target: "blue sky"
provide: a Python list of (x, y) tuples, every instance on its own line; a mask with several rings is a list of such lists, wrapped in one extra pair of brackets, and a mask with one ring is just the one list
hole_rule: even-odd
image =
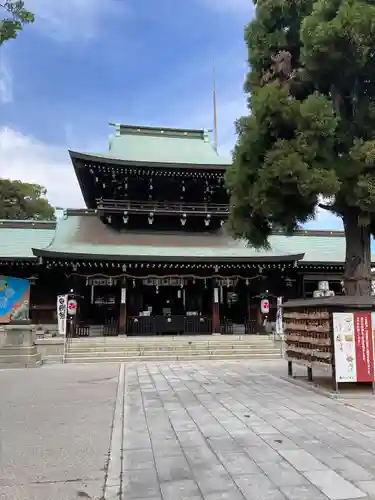
[[(42, 183), (47, 187), (50, 200), (60, 206), (82, 206), (82, 201), (68, 157), (67, 149), (98, 151), (107, 149), (110, 121), (134, 124), (204, 128), (212, 128), (212, 63), (215, 59), (218, 102), (219, 151), (228, 155), (235, 142), (233, 121), (247, 111), (242, 87), (246, 70), (246, 50), (243, 38), (243, 28), (252, 16), (252, 1), (247, 0), (25, 0), (26, 6), (36, 14), (36, 23), (21, 33), (18, 39), (4, 44), (0, 52), (0, 176)], [(322, 211), (309, 227), (329, 229), (341, 228), (341, 222)]]

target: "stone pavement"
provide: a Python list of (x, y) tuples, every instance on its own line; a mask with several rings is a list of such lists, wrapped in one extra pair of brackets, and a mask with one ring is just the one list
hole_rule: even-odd
[(105, 464), (108, 460), (109, 444), (119, 370), (118, 365), (88, 366), (56, 366), (33, 369), (0, 371), (0, 500), (65, 500), (98, 498), (102, 497)]
[(121, 498), (128, 499), (169, 500), (217, 500), (221, 499), (242, 500), (302, 500), (375, 498), (375, 420), (372, 416), (324, 396), (304, 389), (266, 373), (268, 363), (231, 362), (209, 363), (173, 363), (133, 365), (127, 367), (125, 377), (126, 388), (122, 471)]
[(286, 371), (286, 362), (180, 362), (121, 365), (67, 366), (0, 372), (0, 426), (1, 432), (0, 477), (0, 500), (70, 500), (82, 498), (101, 500), (245, 500), (342, 500), (360, 498), (375, 499), (375, 415), (366, 410), (373, 408), (370, 398), (364, 398), (357, 408), (292, 384), (280, 378)]

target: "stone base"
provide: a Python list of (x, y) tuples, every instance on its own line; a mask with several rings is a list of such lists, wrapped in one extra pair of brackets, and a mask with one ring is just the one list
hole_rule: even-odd
[(35, 326), (25, 323), (13, 324), (5, 325), (0, 328), (0, 368), (20, 368), (37, 367), (41, 365), (41, 357), (34, 342), (36, 335)]
[(65, 341), (63, 337), (54, 337), (50, 338), (37, 338), (35, 342), (38, 352), (42, 359), (43, 364), (50, 364), (63, 363), (64, 359), (64, 343)]

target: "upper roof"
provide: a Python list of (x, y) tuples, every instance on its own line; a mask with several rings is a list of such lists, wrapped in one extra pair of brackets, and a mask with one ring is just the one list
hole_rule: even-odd
[(231, 160), (219, 155), (211, 144), (207, 130), (200, 130), (169, 128), (137, 126), (117, 124), (112, 124), (115, 128), (115, 135), (110, 136), (109, 151), (100, 153), (83, 153), (69, 152), (73, 158), (82, 155), (86, 158), (116, 160), (133, 163), (170, 164), (211, 166), (226, 167), (231, 164)]
[(29, 259), (35, 259), (32, 248), (37, 247), (42, 248), (48, 245), (51, 241), (55, 233), (56, 221), (36, 221), (4, 220), (0, 220), (0, 260)]

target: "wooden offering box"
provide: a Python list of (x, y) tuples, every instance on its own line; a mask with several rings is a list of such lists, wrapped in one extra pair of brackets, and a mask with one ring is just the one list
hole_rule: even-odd
[(284, 304), (285, 357), (288, 362), (288, 373), (291, 377), (293, 373), (292, 364), (296, 363), (307, 367), (308, 380), (312, 382), (313, 368), (328, 371), (332, 374), (332, 385), (336, 391), (340, 383), (347, 382), (364, 382), (371, 383), (374, 387), (374, 352), (375, 310), (374, 297), (340, 297), (327, 297), (304, 300), (291, 300)]

